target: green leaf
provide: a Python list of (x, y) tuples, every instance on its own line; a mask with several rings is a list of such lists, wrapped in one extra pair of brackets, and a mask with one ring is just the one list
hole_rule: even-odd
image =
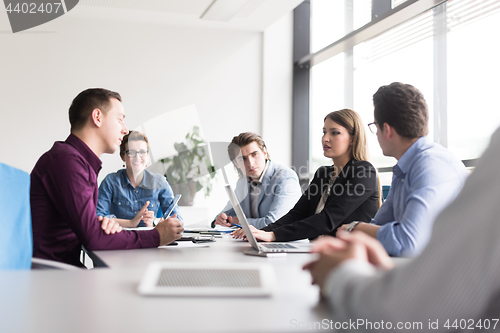
[[(193, 126), (192, 130), (185, 135), (185, 142), (174, 143), (174, 147), (177, 151), (177, 155), (163, 159), (162, 163), (169, 165), (165, 174), (170, 183), (186, 185), (189, 179), (195, 179), (196, 191), (205, 190), (205, 196), (209, 195), (212, 189), (211, 179), (216, 175), (214, 166), (210, 162), (208, 155), (208, 147), (202, 137), (198, 126)], [(205, 177), (207, 174), (211, 177)]]
[(196, 192), (200, 191), (203, 187), (201, 183), (199, 182), (201, 181), (196, 181)]

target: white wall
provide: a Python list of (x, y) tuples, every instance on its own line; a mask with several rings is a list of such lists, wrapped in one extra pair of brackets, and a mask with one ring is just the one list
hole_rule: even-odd
[[(30, 32), (14, 34), (0, 34), (2, 49), (0, 65), (1, 113), (2, 132), (1, 137), (4, 143), (1, 160), (27, 171), (31, 170), (39, 156), (51, 147), (53, 141), (65, 139), (69, 131), (67, 112), (71, 100), (81, 91), (87, 88), (100, 86), (121, 92), (123, 98), (128, 128), (134, 128), (146, 120), (173, 109), (196, 103), (206, 136), (211, 140), (225, 140), (230, 135), (246, 130), (260, 131), (261, 112), (261, 69), (262, 33), (175, 27), (120, 22), (88, 21), (78, 17), (72, 17), (70, 13), (39, 28), (40, 32)], [(244, 122), (235, 115), (245, 115)]]
[[(287, 117), (291, 97), (284, 87), (291, 86), (291, 74), (280, 79), (282, 69), (272, 72), (275, 65), (291, 63), (289, 51), (292, 27), (289, 17), (270, 28), (268, 33), (172, 26), (143, 23), (99, 20), (89, 20), (71, 13), (76, 9), (53, 21), (22, 33), (12, 34), (5, 12), (0, 12), (0, 57), (0, 123), (2, 127), (0, 138), (2, 142), (0, 161), (30, 172), (37, 160), (57, 140), (64, 140), (69, 133), (68, 108), (73, 98), (81, 91), (89, 87), (104, 87), (121, 93), (125, 109), (127, 126), (132, 129), (146, 121), (167, 111), (192, 104), (196, 105), (205, 136), (210, 141), (229, 141), (233, 136), (245, 131), (263, 132), (263, 120), (275, 121), (277, 115)], [(289, 164), (291, 149), (290, 122), (285, 119), (278, 134), (266, 124), (264, 135), (276, 160), (283, 159), (283, 164)], [(121, 160), (116, 155), (103, 155), (103, 167), (99, 179), (123, 166)], [(263, 50), (263, 45), (279, 53), (273, 57)], [(263, 84), (263, 70), (269, 71)], [(284, 49), (279, 47), (282, 40), (286, 41)], [(263, 106), (262, 94), (267, 97)], [(284, 38), (279, 34), (290, 34)]]

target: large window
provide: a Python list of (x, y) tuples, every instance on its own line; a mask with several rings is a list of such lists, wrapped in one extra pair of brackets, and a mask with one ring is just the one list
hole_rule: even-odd
[(314, 172), (321, 165), (331, 164), (331, 160), (329, 160), (323, 156), (323, 151), (321, 142), (324, 119), (329, 112), (345, 108), (344, 103), (344, 53), (340, 54), (325, 61), (318, 65), (311, 68), (310, 108), (312, 112), (310, 112), (310, 130), (309, 149), (311, 157), (310, 160), (310, 172)]
[[(354, 97), (353, 102), (353, 109), (358, 112), (366, 123), (373, 122), (373, 107), (372, 96), (380, 86), (396, 82), (410, 83), (422, 91), (429, 105), (430, 119), (432, 119), (433, 107), (433, 77), (432, 73), (433, 65), (433, 58), (432, 17), (429, 12), (416, 19), (395, 28), (375, 38), (354, 47), (353, 52), (354, 59), (353, 84)], [(395, 164), (395, 159), (383, 156), (375, 135), (367, 131), (368, 144), (372, 162), (378, 167), (387, 167)], [(432, 136), (432, 125), (430, 128)]]
[(500, 124), (500, 104), (497, 97), (500, 90), (498, 82), (500, 75), (500, 45), (497, 34), (500, 30), (500, 1), (449, 1), (447, 14), (448, 32), (448, 148), (461, 159), (470, 159), (479, 157), (489, 143), (489, 137)]
[[(328, 59), (313, 65), (311, 69), (310, 102), (310, 172), (314, 172), (318, 165), (332, 163), (323, 157), (320, 142), (323, 119), (328, 112), (344, 108), (351, 108), (360, 113), (365, 123), (373, 121), (372, 96), (380, 86), (396, 81), (412, 84), (423, 92), (428, 104), (430, 113), (430, 136), (436, 141), (446, 146), (461, 159), (474, 159), (480, 156), (488, 144), (490, 135), (500, 124), (500, 106), (497, 102), (498, 88), (497, 80), (500, 76), (500, 63), (498, 59), (498, 44), (496, 32), (500, 30), (500, 0), (449, 0), (434, 8), (429, 9), (402, 23), (389, 27), (377, 35), (334, 54)], [(311, 0), (311, 45), (313, 53), (321, 49), (327, 49), (353, 30), (356, 35), (361, 31), (371, 29), (371, 1), (345, 1)], [(395, 159), (383, 156), (375, 136), (366, 127), (372, 162), (379, 168), (392, 166), (396, 163)], [(392, 7), (409, 5), (404, 1), (392, 0)], [(382, 183), (390, 184), (390, 173), (382, 176)], [(343, 12), (343, 20), (337, 17)]]

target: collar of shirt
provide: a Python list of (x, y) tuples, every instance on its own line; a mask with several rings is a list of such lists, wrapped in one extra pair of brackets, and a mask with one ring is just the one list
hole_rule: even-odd
[(266, 163), (265, 167), (258, 181), (257, 182), (253, 181), (253, 179), (249, 177), (247, 177), (247, 179), (250, 184), (255, 183), (257, 184), (255, 185), (261, 185), (264, 177), (267, 171), (270, 161), (271, 160), (267, 160)]
[(411, 167), (414, 159), (422, 149), (425, 146), (431, 143), (431, 139), (427, 136), (419, 138), (403, 155), (398, 161), (396, 165), (393, 168), (393, 173), (399, 178), (403, 178)]
[(64, 143), (66, 143), (74, 147), (87, 161), (95, 172), (97, 175), (102, 167), (102, 162), (98, 156), (88, 147), (86, 143), (76, 136), (74, 134), (70, 134)]
[[(159, 183), (158, 185), (156, 180), (150, 172), (146, 170), (144, 170), (143, 174), (143, 178), (141, 182), (138, 186), (139, 187), (147, 189), (155, 189), (160, 188), (160, 184)], [(120, 178), (121, 186), (123, 187), (127, 187), (128, 185), (132, 186), (126, 172), (126, 169), (122, 169), (117, 172), (120, 174)]]

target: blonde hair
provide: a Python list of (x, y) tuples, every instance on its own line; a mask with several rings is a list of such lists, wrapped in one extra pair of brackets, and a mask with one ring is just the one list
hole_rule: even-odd
[[(343, 110), (334, 111), (328, 114), (323, 120), (329, 119), (345, 128), (352, 138), (353, 142), (351, 154), (353, 159), (360, 161), (369, 161), (368, 154), (366, 135), (362, 120), (358, 113), (350, 109), (341, 109)], [(379, 209), (382, 204), (382, 190), (378, 173), (376, 169), (379, 197), (378, 203)]]

